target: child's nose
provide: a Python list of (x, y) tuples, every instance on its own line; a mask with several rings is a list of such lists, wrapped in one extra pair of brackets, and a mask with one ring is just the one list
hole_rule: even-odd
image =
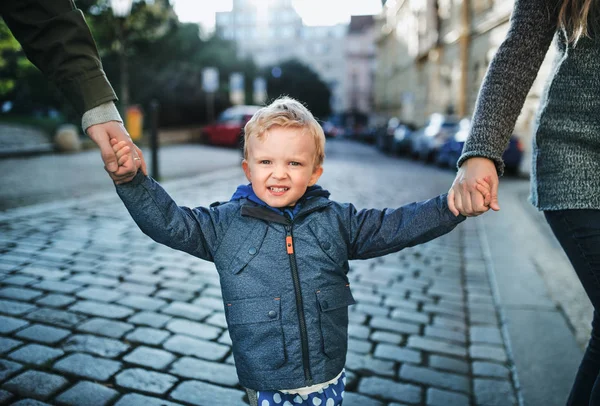
[(277, 179), (282, 179), (286, 177), (287, 175), (286, 167), (284, 166), (278, 165), (274, 168), (272, 176)]

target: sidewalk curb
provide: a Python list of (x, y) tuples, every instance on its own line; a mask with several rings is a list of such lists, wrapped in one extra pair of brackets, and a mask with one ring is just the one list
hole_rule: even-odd
[(488, 277), (490, 288), (500, 323), (500, 327), (510, 367), (511, 375), (514, 384), (517, 400), (519, 406), (525, 406), (517, 369), (513, 350), (508, 329), (508, 319), (505, 313), (500, 299), (500, 295), (495, 274), (496, 270), (492, 259), (488, 236), (481, 217), (476, 217), (476, 226), (477, 232), (481, 239), (481, 248), (484, 260), (486, 264), (486, 273)]

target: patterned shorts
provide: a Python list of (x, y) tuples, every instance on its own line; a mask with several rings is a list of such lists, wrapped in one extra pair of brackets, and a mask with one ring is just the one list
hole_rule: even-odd
[(345, 372), (342, 372), (340, 378), (317, 392), (311, 393), (307, 395), (290, 394), (286, 394), (279, 391), (257, 391), (258, 406), (295, 406), (299, 405), (312, 406), (341, 406), (343, 401), (346, 379)]

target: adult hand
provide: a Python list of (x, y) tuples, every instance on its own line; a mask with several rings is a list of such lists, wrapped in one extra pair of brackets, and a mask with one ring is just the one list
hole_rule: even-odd
[[(451, 188), (448, 193), (448, 206), (454, 215), (474, 216), (479, 215), (489, 210), (490, 208), (496, 211), (501, 210), (498, 201), (498, 187), (499, 181), (495, 165), (492, 159), (477, 157), (467, 159), (460, 167)], [(481, 181), (485, 180), (490, 184), (491, 196), (489, 208), (485, 203), (483, 195), (477, 189), (477, 180)]]
[[(105, 168), (115, 183), (120, 184), (132, 180), (140, 167), (144, 174), (147, 174), (146, 164), (140, 149), (134, 144), (122, 123), (115, 121), (110, 121), (105, 123), (93, 125), (87, 128), (87, 135), (97, 144), (101, 151), (101, 155), (105, 165)], [(121, 141), (125, 141), (130, 147), (132, 152), (131, 157), (132, 162), (119, 166), (117, 162), (117, 158), (110, 143), (111, 138)]]

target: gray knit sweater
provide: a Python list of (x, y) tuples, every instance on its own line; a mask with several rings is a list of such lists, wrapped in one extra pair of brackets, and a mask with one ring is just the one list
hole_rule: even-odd
[(518, 116), (550, 44), (555, 36), (558, 53), (540, 103), (533, 143), (533, 154), (531, 186), (531, 201), (539, 210), (584, 209), (600, 209), (600, 39), (581, 38), (576, 46), (568, 44), (562, 30), (556, 30), (559, 2), (555, 0), (516, 0), (508, 34), (492, 61), (482, 85), (475, 108), (472, 128), (457, 166), (470, 157), (486, 157), (495, 161), (498, 170), (501, 175), (504, 167), (501, 157), (506, 147)]

